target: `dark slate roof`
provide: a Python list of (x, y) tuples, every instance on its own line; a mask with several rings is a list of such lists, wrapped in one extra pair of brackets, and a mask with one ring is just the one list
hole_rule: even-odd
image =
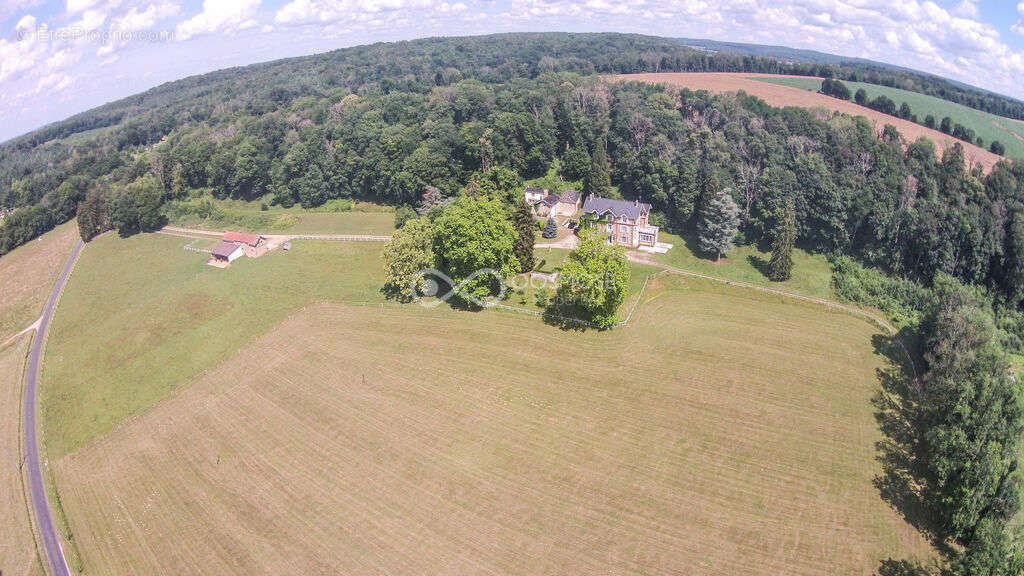
[(525, 186), (524, 193), (539, 194), (543, 194), (546, 190), (542, 188), (529, 186)]
[(240, 245), (229, 242), (223, 241), (210, 253), (214, 256), (218, 256), (226, 259), (238, 249)]
[(555, 206), (560, 201), (559, 197), (553, 194), (550, 194), (540, 201), (540, 203), (550, 208)]
[(644, 213), (649, 213), (652, 205), (635, 201), (610, 199), (589, 195), (585, 201), (582, 210), (585, 213), (600, 216), (610, 213), (617, 218), (625, 216), (627, 219), (636, 220)]
[(560, 202), (575, 205), (578, 201), (581, 195), (580, 191), (574, 190), (564, 190), (559, 198)]

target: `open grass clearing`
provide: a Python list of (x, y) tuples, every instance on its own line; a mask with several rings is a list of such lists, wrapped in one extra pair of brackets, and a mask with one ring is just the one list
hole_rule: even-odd
[(814, 305), (698, 279), (659, 277), (630, 326), (609, 332), (563, 332), (527, 316), (406, 307), (313, 306), (289, 319), (139, 417), (57, 461), (58, 480), (88, 574), (264, 574), (286, 573), (491, 574), (871, 574), (885, 558), (928, 558), (932, 552), (920, 536), (881, 500), (871, 480), (879, 471), (874, 444), (880, 437), (870, 400), (879, 387), (875, 371), (887, 362), (871, 345), (876, 330), (858, 318)]
[(41, 315), (43, 307), (55, 281), (79, 237), (76, 223), (72, 220), (14, 250), (0, 258), (0, 343), (33, 323)]
[(761, 251), (754, 245), (737, 246), (717, 263), (697, 251), (696, 239), (662, 232), (658, 241), (673, 244), (673, 248), (663, 255), (651, 255), (653, 260), (671, 266), (716, 277), (755, 284), (814, 297), (830, 299), (834, 298), (832, 286), (832, 267), (826, 256), (795, 249), (793, 253), (794, 266), (791, 279), (783, 282), (774, 282), (768, 279), (764, 271), (771, 257), (771, 251)]
[(33, 576), (40, 573), (26, 499), (22, 481), (20, 440), (21, 436), (21, 405), (23, 397), (23, 377), (27, 355), (32, 337), (26, 334), (4, 347), (0, 348), (0, 573), (6, 576)]
[[(892, 99), (898, 106), (905, 101), (921, 123), (929, 113), (935, 117), (936, 125), (946, 116), (950, 117), (954, 123), (959, 123), (975, 131), (976, 135), (983, 138), (986, 147), (993, 141), (1000, 141), (1005, 147), (1007, 156), (1024, 159), (1024, 123), (948, 101), (940, 98), (901, 89), (860, 82), (842, 81), (853, 93), (864, 88), (870, 100), (882, 95)], [(809, 90), (816, 92), (820, 90), (822, 79), (810, 77), (792, 77), (788, 76), (770, 77), (761, 76), (754, 79), (761, 81)]]
[(267, 206), (266, 210), (262, 209), (269, 199), (250, 201), (225, 199), (221, 200), (204, 196), (187, 202), (191, 207), (208, 201), (213, 208), (211, 212), (183, 213), (172, 210), (170, 214), (170, 224), (183, 227), (285, 234), (358, 234), (389, 235), (394, 232), (394, 213), (391, 207), (362, 202), (346, 201), (335, 201), (319, 208), (307, 210), (297, 206), (285, 209), (279, 206)]
[(973, 144), (964, 143), (946, 134), (903, 119), (887, 115), (849, 101), (845, 101), (796, 87), (761, 81), (760, 78), (779, 79), (785, 76), (766, 74), (734, 73), (642, 73), (611, 76), (610, 79), (622, 81), (637, 81), (686, 87), (692, 90), (705, 90), (718, 93), (735, 92), (741, 90), (765, 100), (769, 104), (776, 107), (792, 106), (796, 107), (819, 108), (855, 116), (863, 116), (873, 122), (879, 131), (887, 124), (894, 125), (908, 143), (924, 137), (934, 141), (940, 158), (943, 150), (959, 142), (963, 145), (967, 161), (980, 163), (987, 172), (1003, 158)]

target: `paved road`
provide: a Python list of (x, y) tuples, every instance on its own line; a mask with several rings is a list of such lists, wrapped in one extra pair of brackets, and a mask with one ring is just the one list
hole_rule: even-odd
[(58, 300), (84, 243), (79, 241), (60, 274), (46, 305), (33, 341), (29, 359), (26, 381), (23, 421), (24, 425), (24, 459), (28, 468), (28, 475), (30, 504), (41, 539), (46, 563), (52, 576), (71, 576), (64, 556), (47, 499), (41, 464), (37, 434), (37, 388), (40, 363), (49, 323)]

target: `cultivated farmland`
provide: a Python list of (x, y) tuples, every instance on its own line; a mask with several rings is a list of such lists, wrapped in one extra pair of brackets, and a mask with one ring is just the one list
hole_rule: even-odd
[(49, 294), (53, 284), (79, 238), (76, 223), (70, 222), (0, 257), (0, 343), (32, 323), (41, 315), (44, 303)]
[(908, 143), (924, 137), (934, 141), (940, 158), (944, 149), (958, 142), (962, 143), (967, 161), (980, 163), (987, 172), (1001, 157), (975, 145), (959, 141), (951, 136), (906, 120), (884, 114), (849, 101), (845, 101), (800, 88), (762, 81), (766, 79), (777, 80), (784, 77), (776, 75), (740, 73), (644, 73), (614, 76), (610, 79), (656, 83), (686, 87), (695, 90), (706, 90), (717, 93), (743, 91), (762, 99), (772, 106), (818, 107), (855, 116), (863, 116), (872, 121), (880, 131), (885, 124), (893, 124)]
[[(884, 558), (930, 557), (930, 547), (880, 497), (871, 480), (879, 472), (874, 443), (880, 439), (871, 404), (885, 360), (872, 346), (875, 330), (860, 319), (809, 304), (701, 280), (662, 276), (653, 282), (631, 325), (611, 332), (565, 332), (527, 316), (506, 313), (319, 304), (303, 310), (141, 415), (55, 460), (59, 486), (86, 569), (91, 574), (428, 574), (871, 574)], [(65, 424), (81, 417), (68, 411)]]
[[(932, 96), (895, 88), (866, 83), (842, 81), (853, 92), (863, 88), (870, 99), (883, 95), (893, 100), (898, 105), (906, 101), (921, 123), (927, 114), (933, 115), (938, 123), (947, 116), (956, 122), (974, 130), (977, 136), (982, 137), (987, 145), (993, 141), (1000, 141), (1005, 147), (1007, 157), (1024, 158), (1024, 123), (978, 110)], [(816, 91), (821, 89), (822, 78), (780, 76), (776, 77), (759, 76), (757, 80)]]
[(23, 335), (14, 342), (0, 349), (0, 573), (12, 576), (29, 576), (37, 574), (39, 569), (21, 477), (20, 427), (21, 423), (22, 378), (27, 354), (31, 340), (30, 335)]

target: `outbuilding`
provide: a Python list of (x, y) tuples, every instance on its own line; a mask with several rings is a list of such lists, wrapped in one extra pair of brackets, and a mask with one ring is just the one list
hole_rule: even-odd
[(212, 257), (216, 260), (227, 263), (230, 263), (245, 254), (244, 253), (242, 245), (224, 241), (211, 252)]

